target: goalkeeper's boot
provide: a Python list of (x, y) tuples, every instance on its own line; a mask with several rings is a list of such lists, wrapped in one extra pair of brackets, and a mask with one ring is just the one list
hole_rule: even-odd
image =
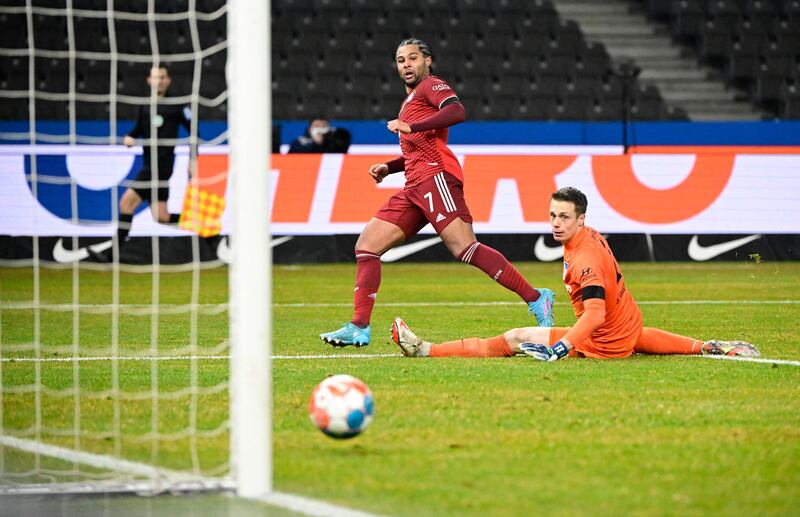
[(431, 343), (427, 342), (416, 336), (402, 319), (398, 317), (393, 322), (391, 329), (391, 337), (393, 342), (399, 346), (403, 354), (408, 357), (420, 357), (429, 355)]
[(712, 340), (704, 342), (701, 348), (702, 355), (717, 355), (734, 356), (755, 357), (760, 356), (759, 350), (753, 345), (747, 342), (741, 341), (727, 341)]
[(320, 338), (325, 342), (335, 347), (354, 346), (359, 347), (369, 345), (371, 333), (369, 324), (365, 327), (359, 327), (351, 322), (349, 322), (337, 330), (332, 332), (320, 334)]
[(538, 289), (540, 296), (537, 300), (528, 303), (528, 310), (529, 314), (535, 317), (539, 326), (544, 327), (554, 327), (554, 322), (553, 307), (555, 295), (551, 289), (543, 288)]

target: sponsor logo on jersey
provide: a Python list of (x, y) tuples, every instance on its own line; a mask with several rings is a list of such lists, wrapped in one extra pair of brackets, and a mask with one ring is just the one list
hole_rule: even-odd
[(440, 83), (433, 86), (432, 85), (432, 89), (433, 91), (437, 91), (450, 90), (451, 89), (449, 85), (444, 83)]

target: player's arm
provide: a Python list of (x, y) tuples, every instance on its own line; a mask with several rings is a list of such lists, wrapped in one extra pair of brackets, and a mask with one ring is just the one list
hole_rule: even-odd
[(124, 136), (123, 141), (124, 145), (128, 147), (132, 147), (135, 143), (135, 138), (141, 137), (143, 134), (143, 129), (145, 125), (144, 116), (144, 110), (140, 107), (138, 111), (137, 118), (134, 127), (128, 134)]
[(567, 333), (563, 338), (551, 347), (542, 344), (522, 343), (519, 348), (527, 354), (539, 360), (548, 362), (555, 361), (567, 356), (570, 350), (574, 348), (573, 343), (580, 342), (587, 338), (605, 322), (605, 289), (600, 286), (589, 286), (589, 297), (583, 296), (584, 312), (572, 328)]
[(432, 115), (419, 121), (410, 124), (398, 119), (393, 120), (387, 123), (387, 128), (391, 131), (397, 133), (398, 131), (405, 134), (413, 133), (430, 130), (441, 129), (455, 125), (462, 122), (466, 119), (465, 109), (456, 96), (453, 96), (443, 101), (438, 111)]
[(380, 183), (387, 175), (399, 172), (405, 170), (404, 161), (404, 157), (401, 156), (386, 163), (373, 164), (369, 169), (369, 173), (377, 183)]

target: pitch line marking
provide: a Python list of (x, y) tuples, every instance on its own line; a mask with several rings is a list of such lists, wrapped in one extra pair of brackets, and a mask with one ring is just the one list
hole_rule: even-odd
[[(664, 300), (642, 301), (637, 300), (637, 305), (710, 305), (733, 304), (758, 305), (793, 305), (800, 304), (800, 300)], [(113, 304), (42, 304), (36, 305), (31, 302), (19, 302), (5, 301), (0, 303), (0, 310), (28, 310), (37, 309), (59, 311), (68, 311), (76, 309), (101, 311), (111, 308)], [(380, 303), (381, 306), (395, 307), (458, 306), (509, 306), (522, 304), (522, 302), (502, 301), (472, 302), (396, 302)], [(127, 310), (148, 309), (147, 316), (152, 308), (181, 308), (185, 307), (187, 311), (195, 307), (199, 309), (208, 309), (223, 311), (227, 309), (227, 302), (218, 304), (160, 304), (156, 306), (149, 304), (120, 304), (119, 307)], [(273, 307), (283, 308), (352, 307), (352, 302), (332, 303), (274, 303)], [(557, 305), (568, 305), (568, 302), (556, 302)]]
[(730, 356), (708, 355), (700, 355), (698, 356), (692, 356), (702, 358), (722, 360), (733, 361), (748, 362), (774, 364), (796, 366), (800, 366), (800, 361), (773, 359), (768, 358), (746, 357)]
[[(734, 304), (763, 305), (789, 305), (800, 304), (800, 300), (686, 300), (642, 301), (636, 300), (637, 305), (711, 305)], [(439, 306), (443, 307), (452, 306), (504, 306), (521, 305), (523, 302), (499, 301), (490, 301), (488, 302), (396, 302), (380, 303), (380, 306), (393, 307), (416, 307)], [(293, 308), (340, 307), (352, 307), (352, 302), (344, 303), (274, 303), (272, 307), (285, 308)], [(556, 302), (556, 305), (571, 305), (566, 302)]]
[[(229, 478), (211, 478), (172, 470), (110, 456), (69, 449), (40, 442), (0, 434), (0, 445), (12, 447), (32, 454), (48, 456), (97, 468), (141, 477), (150, 478), (146, 481), (136, 481), (130, 484), (131, 490), (154, 489), (158, 491), (167, 491), (177, 485), (186, 491), (231, 490), (235, 489), (235, 482)], [(256, 499), (273, 505), (311, 516), (351, 517), (372, 517), (372, 514), (297, 495), (278, 492), (272, 492)], [(11, 487), (0, 486), (0, 494), (15, 494), (58, 493), (57, 487), (50, 486), (47, 490), (39, 491), (34, 487), (20, 485)], [(67, 492), (86, 492), (85, 488), (90, 482), (78, 484), (76, 491), (74, 483), (65, 486)]]
[[(114, 360), (123, 361), (139, 361), (143, 362), (152, 361), (174, 361), (197, 360), (229, 360), (231, 355), (196, 355), (194, 356), (165, 356), (161, 357), (139, 356), (120, 356), (115, 358), (111, 356), (87, 356), (74, 358), (72, 357), (45, 357), (41, 358), (29, 357), (2, 357), (2, 363), (25, 362), (37, 362), (41, 363), (52, 362), (68, 362), (77, 361), (81, 362), (104, 361), (110, 361)], [(270, 358), (276, 360), (332, 359), (350, 358), (373, 359), (371, 358), (403, 357), (403, 354), (339, 354), (333, 355), (318, 354), (314, 355), (275, 355)]]
[[(215, 360), (230, 360), (230, 355), (197, 355), (193, 356), (166, 356), (160, 357), (138, 356), (122, 356), (115, 358), (111, 356), (89, 356), (73, 358), (69, 357), (47, 357), (43, 358), (23, 357), (16, 358), (12, 357), (4, 357), (0, 359), (3, 363), (12, 363), (17, 362), (26, 363), (37, 362), (41, 363), (54, 362), (70, 362), (74, 361), (85, 362), (108, 361), (116, 360), (121, 361), (134, 361), (138, 362), (157, 361)], [(305, 355), (273, 355), (272, 360), (298, 360), (321, 359), (359, 359), (392, 358), (403, 357), (403, 354), (338, 354), (334, 355), (318, 354), (309, 354)], [(794, 366), (800, 366), (800, 361), (764, 358), (719, 356), (707, 355), (696, 355), (688, 357), (771, 364), (776, 364)]]

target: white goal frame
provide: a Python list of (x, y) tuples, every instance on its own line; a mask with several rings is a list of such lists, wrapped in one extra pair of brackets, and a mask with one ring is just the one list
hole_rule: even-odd
[(228, 56), (226, 73), (228, 86), (229, 186), (232, 190), (233, 218), (231, 245), (233, 256), (229, 270), (231, 363), (230, 382), (230, 422), (231, 430), (230, 475), (238, 495), (251, 498), (265, 497), (272, 492), (271, 381), (271, 250), (269, 246), (269, 186), (271, 127), (270, 30), (271, 0), (228, 0)]

